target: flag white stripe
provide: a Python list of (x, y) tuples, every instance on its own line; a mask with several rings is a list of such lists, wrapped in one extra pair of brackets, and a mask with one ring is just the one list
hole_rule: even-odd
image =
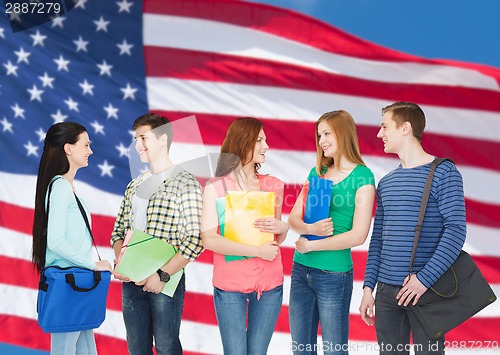
[[(323, 113), (336, 108), (341, 108), (350, 112), (358, 124), (379, 126), (381, 119), (380, 109), (393, 102), (390, 100), (385, 100), (286, 88), (193, 80), (147, 77), (146, 82), (148, 93), (148, 103), (151, 110), (177, 111), (227, 115), (246, 116), (250, 113), (257, 117), (273, 119), (281, 119), (314, 122)], [(428, 118), (426, 132), (428, 132), (500, 142), (500, 113), (440, 107), (428, 105), (420, 105)]]
[[(436, 84), (489, 89), (498, 91), (498, 84), (493, 78), (473, 70), (443, 65), (403, 62), (387, 62), (364, 59), (331, 53), (291, 40), (261, 31), (236, 25), (201, 19), (168, 15), (144, 14), (144, 45), (149, 46), (167, 47), (209, 52), (213, 52), (269, 60), (312, 68), (335, 74), (339, 73), (352, 77), (385, 82), (425, 84)], [(212, 38), (218, 40), (206, 40)]]
[[(17, 174), (0, 171), (0, 183), (2, 187), (2, 195), (0, 201), (26, 208), (34, 208), (34, 200), (36, 185), (36, 175), (31, 175)], [(83, 196), (84, 202), (92, 213), (103, 215), (116, 216), (123, 196), (110, 193), (99, 189), (91, 185), (77, 179), (74, 183), (79, 195)]]

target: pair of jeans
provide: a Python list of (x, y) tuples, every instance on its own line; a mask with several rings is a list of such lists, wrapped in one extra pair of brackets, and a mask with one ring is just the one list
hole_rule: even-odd
[(226, 291), (214, 287), (214, 304), (223, 347), (223, 351), (225, 355), (266, 355), (268, 347), (281, 309), (283, 296), (283, 286), (281, 285), (271, 290), (262, 292), (260, 299), (257, 292), (246, 293)]
[(97, 353), (93, 329), (87, 330), (74, 332), (56, 333), (51, 333), (51, 338), (50, 355), (96, 355)]
[(396, 296), (402, 287), (378, 282), (376, 291), (375, 304), (376, 319), (375, 324), (377, 339), (380, 349), (380, 354), (389, 355), (408, 355), (410, 352), (410, 332), (411, 332), (413, 340), (415, 354), (422, 355), (429, 355), (434, 354), (439, 355), (444, 354), (444, 337), (437, 340), (433, 340), (428, 336), (418, 320), (412, 312), (398, 305)]
[[(290, 328), (292, 340), (291, 349), (295, 355), (317, 354), (319, 348), (323, 349), (324, 354), (348, 354), (349, 311), (353, 287), (353, 271), (343, 272), (332, 272), (309, 267), (293, 262), (289, 306), (289, 314)], [(318, 323), (321, 325), (321, 329), (323, 341), (319, 346), (317, 345)]]
[(153, 339), (154, 339), (156, 351), (158, 355), (173, 355), (182, 354), (182, 349), (179, 337), (185, 290), (185, 275), (183, 275), (175, 292), (172, 298), (162, 293), (156, 294), (143, 291), (143, 286), (136, 286), (133, 282), (123, 283), (122, 294), (122, 302), (123, 314), (127, 335), (127, 342), (130, 355), (152, 355)]

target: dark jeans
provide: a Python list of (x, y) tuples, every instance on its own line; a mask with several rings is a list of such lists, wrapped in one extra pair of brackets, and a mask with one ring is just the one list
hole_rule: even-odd
[(444, 337), (438, 340), (432, 340), (425, 332), (423, 328), (412, 312), (398, 305), (396, 297), (401, 287), (378, 282), (375, 299), (375, 306), (376, 318), (375, 325), (378, 343), (380, 347), (380, 354), (389, 355), (406, 355), (410, 353), (410, 332), (411, 332), (413, 340), (415, 354), (419, 355), (444, 354)]
[(123, 283), (122, 299), (123, 313), (127, 334), (127, 342), (130, 355), (152, 355), (153, 339), (154, 336), (156, 351), (158, 355), (182, 355), (182, 349), (179, 337), (180, 326), (185, 292), (185, 277), (184, 274), (172, 298), (162, 293), (156, 294), (143, 291), (143, 286), (137, 286), (133, 283)]

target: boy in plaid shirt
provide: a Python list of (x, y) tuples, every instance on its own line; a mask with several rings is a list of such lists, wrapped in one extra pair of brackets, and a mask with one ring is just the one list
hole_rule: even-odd
[(160, 292), (172, 275), (197, 258), (203, 250), (200, 237), (200, 220), (202, 208), (202, 193), (201, 186), (192, 174), (173, 164), (169, 155), (173, 134), (172, 126), (167, 119), (156, 114), (146, 114), (136, 119), (133, 125), (135, 133), (135, 147), (142, 161), (149, 163), (151, 169), (131, 181), (126, 189), (110, 240), (117, 258), (119, 254), (126, 234), (130, 230), (141, 230), (176, 247), (178, 251), (171, 260), (145, 280), (135, 283), (123, 277), (117, 277), (123, 281), (122, 300), (123, 313), (127, 334), (128, 349), (131, 355), (152, 354), (153, 338), (158, 355), (167, 354), (183, 354), (179, 334), (185, 290), (185, 278), (184, 274), (172, 298)]

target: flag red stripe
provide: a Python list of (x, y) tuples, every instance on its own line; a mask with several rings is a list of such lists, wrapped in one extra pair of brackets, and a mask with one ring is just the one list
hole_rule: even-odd
[[(6, 228), (18, 232), (30, 235), (32, 234), (32, 229), (34, 212), (33, 209), (15, 205), (0, 200), (0, 227)], [(95, 240), (98, 245), (110, 247), (110, 234), (114, 225), (115, 217), (106, 216), (102, 215), (92, 214), (92, 228)]]
[[(32, 210), (4, 202), (0, 201), (0, 227), (8, 228), (15, 231), (31, 235), (31, 224), (27, 224), (26, 221), (33, 216)], [(500, 205), (486, 203), (466, 198), (467, 218), (467, 222), (489, 227), (494, 228), (500, 228), (500, 220), (496, 217), (500, 215)], [(115, 217), (92, 214), (92, 228), (96, 242), (100, 245), (109, 246), (109, 240), (111, 232), (113, 228)], [(301, 189), (301, 185), (293, 184), (294, 185), (286, 184), (283, 207), (283, 213), (288, 214), (291, 210)]]
[[(50, 334), (44, 333), (35, 320), (0, 314), (0, 323), (3, 329), (0, 333), (0, 342), (8, 343), (14, 345), (25, 347), (42, 351), (50, 351)], [(95, 334), (97, 349), (99, 354), (106, 355), (126, 354), (128, 353), (126, 340), (100, 334)], [(183, 354), (190, 355), (209, 355), (196, 352), (183, 351)]]
[[(485, 151), (500, 151), (500, 142), (496, 142), (464, 137), (448, 136), (431, 132), (424, 133), (423, 148), (437, 156), (452, 158), (456, 164), (500, 171), (500, 160), (493, 154), (484, 154)], [(316, 152), (315, 141), (314, 122), (262, 118), (256, 117), (263, 122), (271, 149), (307, 152)], [(204, 144), (221, 146), (228, 126), (237, 116), (221, 115), (190, 112), (165, 111), (154, 110), (174, 121), (188, 116), (195, 115), (202, 137)], [(384, 152), (381, 140), (376, 137), (380, 122), (374, 117), (373, 126), (357, 124), (357, 131), (361, 153), (364, 155), (388, 157)], [(176, 132), (176, 142), (192, 143), (192, 139), (187, 132)], [(284, 132), (294, 132), (293, 140)], [(311, 167), (316, 162), (312, 161)]]
[(35, 320), (8, 315), (0, 314), (0, 324), (2, 324), (2, 330), (0, 333), (0, 342), (8, 343), (11, 345), (16, 345), (39, 350), (49, 351), (50, 347), (50, 335), (43, 332)]
[(344, 75), (325, 72), (320, 70), (275, 61), (231, 55), (173, 48), (145, 46), (146, 73), (148, 77), (170, 77), (189, 80), (201, 80), (215, 82), (226, 82), (262, 86), (271, 86), (363, 97), (376, 98), (391, 101), (395, 99), (420, 103), (418, 104), (484, 110), (500, 112), (500, 92), (482, 89), (476, 89), (453, 86), (407, 83), (387, 83), (350, 77)]

